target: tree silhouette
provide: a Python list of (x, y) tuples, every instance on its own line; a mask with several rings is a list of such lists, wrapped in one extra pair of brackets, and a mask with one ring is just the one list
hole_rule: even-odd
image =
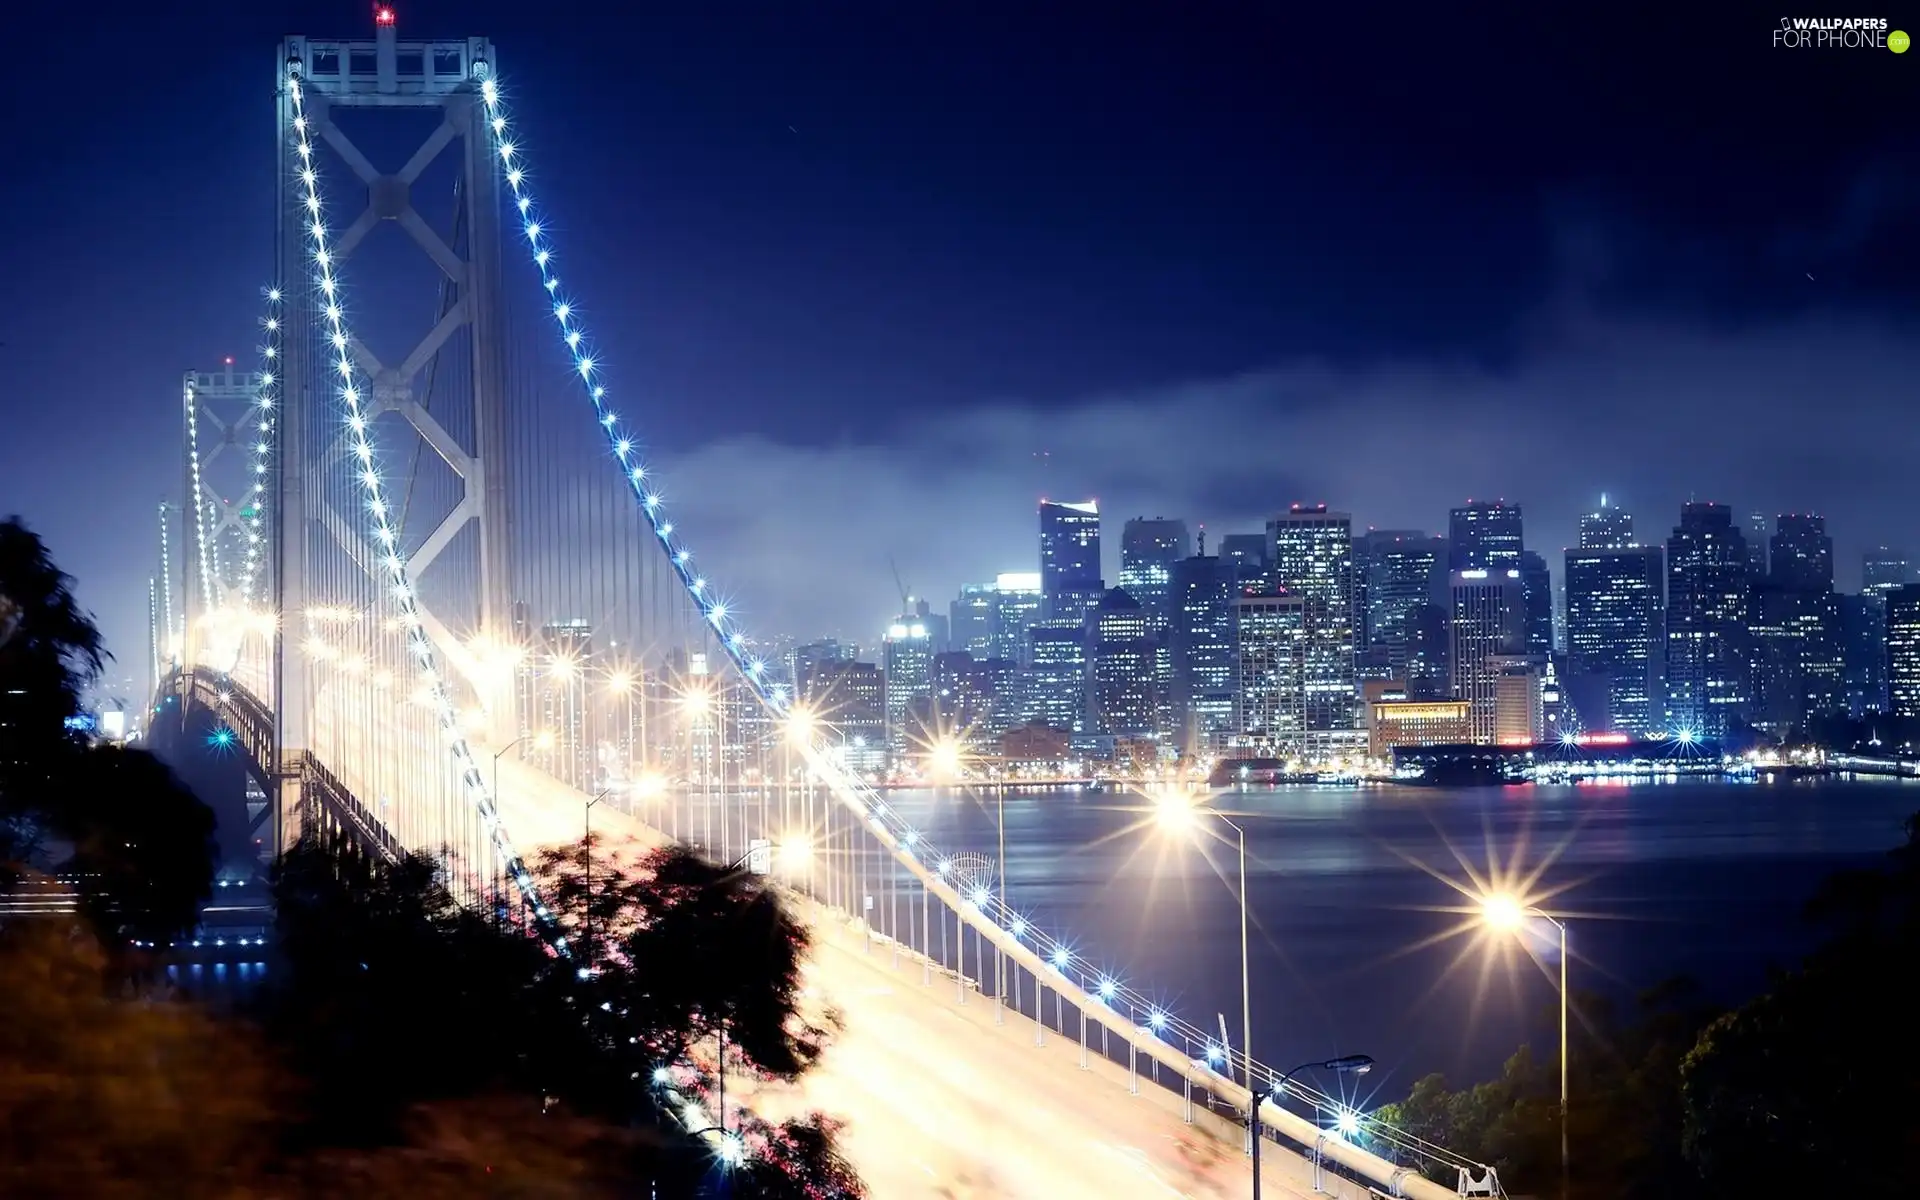
[[(210, 889), (215, 856), (212, 814), (156, 759), (143, 751), (90, 744), (67, 726), (81, 711), (84, 692), (96, 681), (106, 659), (98, 630), (73, 599), (70, 580), (54, 564), (43, 542), (14, 518), (0, 523), (0, 596), (6, 597), (8, 636), (0, 640), (0, 875), (8, 876), (27, 864), (63, 869), (78, 882), (82, 911), (111, 951), (130, 939), (164, 941), (190, 930)], [(72, 859), (59, 865), (45, 860), (55, 846), (72, 846)]]
[(1908, 821), (1906, 842), (1891, 853), (1883, 869), (1842, 872), (1830, 878), (1807, 908), (1809, 917), (1828, 928), (1831, 936), (1800, 967), (1777, 978), (1767, 992), (1709, 1026), (1679, 1072), (1685, 1119), (1684, 1151), (1713, 1195), (1814, 1192), (1895, 1195), (1920, 1195), (1920, 1050), (1911, 1036), (1913, 1007), (1908, 974), (1920, 956), (1920, 816)]
[(0, 639), (0, 863), (26, 863), (42, 838), (45, 809), (58, 795), (66, 761), (85, 745), (67, 726), (67, 720), (80, 714), (83, 691), (97, 679), (105, 661), (98, 629), (78, 607), (71, 590), (72, 580), (57, 568), (41, 539), (14, 517), (0, 522), (0, 597), (5, 600), (7, 637)]
[[(679, 849), (635, 857), (596, 853), (591, 887), (578, 851), (557, 849), (539, 859), (544, 901), (569, 939), (569, 954), (554, 953), (530, 931), (485, 918), (454, 901), (434, 860), (417, 854), (392, 865), (368, 859), (343, 842), (309, 838), (285, 854), (274, 876), (283, 967), (263, 1000), (262, 1023), (307, 1085), (298, 1137), (317, 1154), (352, 1147), (357, 1170), (398, 1170), (392, 1147), (419, 1144), (423, 1110), (447, 1127), (448, 1104), (483, 1103), (522, 1120), (568, 1121), (582, 1140), (580, 1195), (604, 1184), (668, 1196), (697, 1195), (716, 1180), (715, 1146), (707, 1129), (687, 1129), (654, 1077), (659, 1067), (675, 1065), (676, 1080), (704, 1099), (706, 1080), (689, 1048), (725, 1025), (751, 1068), (790, 1078), (814, 1060), (823, 1032), (801, 1022), (796, 1011), (803, 933), (772, 891)], [(750, 1136), (755, 1153), (727, 1179), (732, 1196), (848, 1198), (865, 1194), (835, 1147), (833, 1123), (812, 1118), (774, 1126), (737, 1114), (729, 1129)], [(463, 1158), (441, 1175), (457, 1193)], [(599, 943), (590, 949), (584, 936), (590, 912)]]

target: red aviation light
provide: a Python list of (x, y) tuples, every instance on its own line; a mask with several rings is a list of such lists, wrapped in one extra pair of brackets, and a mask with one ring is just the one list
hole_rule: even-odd
[(396, 16), (394, 10), (390, 7), (382, 5), (374, 8), (374, 19), (377, 26), (393, 26), (396, 22)]

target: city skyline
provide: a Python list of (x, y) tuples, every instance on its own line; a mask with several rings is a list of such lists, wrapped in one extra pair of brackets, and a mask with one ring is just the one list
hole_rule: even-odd
[[(1528, 506), (1531, 541), (1554, 560), (1601, 489), (1661, 528), (1688, 497), (1828, 515), (1845, 588), (1865, 548), (1920, 542), (1901, 504), (1904, 372), (1915, 333), (1913, 174), (1901, 156), (1896, 56), (1786, 55), (1705, 13), (1667, 16), (1662, 45), (1564, 13), (1409, 20), (1354, 74), (1312, 52), (1353, 34), (1337, 14), (1253, 15), (1187, 29), (1180, 40), (1118, 17), (1095, 54), (1069, 17), (1030, 12), (1012, 41), (989, 14), (927, 19), (904, 40), (849, 15), (649, 13), (637, 39), (543, 55), (542, 14), (513, 4), (399, 5), (408, 34), (479, 29), (493, 37), (554, 173), (542, 186), (572, 225), (610, 237), (573, 274), (610, 342), (607, 368), (643, 408), (650, 462), (755, 632), (866, 634), (889, 614), (891, 556), (914, 591), (936, 596), (1026, 562), (1029, 507), (1040, 495), (1098, 497), (1109, 514), (1179, 515), (1213, 535), (1254, 530), (1292, 501), (1327, 502), (1369, 527), (1434, 529), (1465, 496), (1508, 496)], [(1, 508), (22, 513), (60, 551), (123, 665), (143, 656), (150, 505), (179, 493), (178, 470), (144, 449), (179, 441), (179, 374), (249, 357), (270, 266), (273, 134), (252, 68), (284, 32), (355, 32), (361, 7), (309, 1), (266, 10), (127, 11), (108, 24), (54, 5), (23, 12), (18, 36), (45, 48), (0, 83), (16, 111), (45, 111), (18, 132), (38, 185), (0, 194), (0, 223), (17, 297), (0, 326), (15, 405), (0, 450)], [(213, 69), (141, 93), (138, 122), (118, 95), (47, 107), (36, 100), (128, 43), (192, 46)], [(1553, 53), (1485, 54), (1517, 37), (1528, 47), (1580, 45), (1582, 62), (1634, 61), (1639, 86), (1623, 96), (1612, 73), (1561, 70)], [(573, 119), (616, 90), (639, 118), (619, 125)], [(167, 204), (127, 210), (123, 177)], [(925, 537), (926, 514), (946, 514), (948, 537)], [(1488, 67), (1466, 78), (1450, 64), (1462, 54)]]

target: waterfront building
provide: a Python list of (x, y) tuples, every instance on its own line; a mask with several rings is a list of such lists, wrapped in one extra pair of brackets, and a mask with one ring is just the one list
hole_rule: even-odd
[[(1591, 530), (1583, 529), (1583, 539), (1609, 543), (1566, 551), (1564, 565), (1568, 654), (1575, 676), (1605, 675), (1608, 710), (1614, 728), (1643, 736), (1666, 728), (1663, 671), (1665, 660), (1665, 567), (1662, 547), (1621, 544), (1618, 538), (1631, 536), (1631, 519), (1617, 510), (1604, 510), (1614, 518)], [(1593, 731), (1602, 728), (1583, 718), (1581, 727)]]
[(1469, 703), (1469, 741), (1487, 745), (1497, 741), (1499, 681), (1505, 659), (1522, 653), (1525, 645), (1524, 595), (1518, 566), (1502, 570), (1471, 568), (1450, 573), (1451, 611), (1449, 625), (1449, 653), (1453, 698)]

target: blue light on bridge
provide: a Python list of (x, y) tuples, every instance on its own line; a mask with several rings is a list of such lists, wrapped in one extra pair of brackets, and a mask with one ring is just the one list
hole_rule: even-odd
[(207, 744), (217, 750), (229, 750), (234, 746), (236, 739), (234, 733), (230, 728), (222, 726), (211, 733), (207, 738)]

